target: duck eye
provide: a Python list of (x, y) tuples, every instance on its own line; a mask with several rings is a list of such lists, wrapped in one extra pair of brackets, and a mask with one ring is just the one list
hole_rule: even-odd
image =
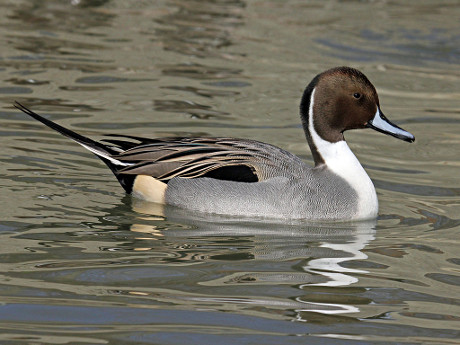
[(359, 93), (354, 93), (353, 96), (354, 98), (359, 99), (361, 98), (361, 94)]

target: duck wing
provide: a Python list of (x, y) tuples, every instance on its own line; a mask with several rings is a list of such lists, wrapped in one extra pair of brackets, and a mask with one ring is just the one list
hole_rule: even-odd
[(275, 146), (257, 141), (222, 137), (214, 138), (162, 138), (152, 139), (130, 136), (111, 135), (121, 139), (104, 139), (104, 141), (116, 146), (120, 152), (112, 155), (112, 158), (126, 164), (118, 173), (133, 175), (148, 175), (166, 183), (173, 178), (177, 177), (190, 178), (209, 177), (217, 179), (244, 182), (255, 182), (262, 181), (275, 176), (300, 177), (307, 166), (296, 156)]

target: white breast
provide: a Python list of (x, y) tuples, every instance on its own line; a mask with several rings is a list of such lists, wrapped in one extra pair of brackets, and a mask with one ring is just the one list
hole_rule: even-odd
[(313, 107), (315, 90), (313, 90), (310, 101), (309, 114), (309, 130), (317, 150), (324, 160), (329, 169), (342, 178), (355, 190), (358, 196), (358, 209), (357, 214), (352, 218), (359, 219), (364, 219), (375, 218), (378, 213), (378, 201), (374, 185), (364, 169), (345, 141), (341, 141), (332, 143), (321, 138), (317, 133), (314, 127), (313, 116)]

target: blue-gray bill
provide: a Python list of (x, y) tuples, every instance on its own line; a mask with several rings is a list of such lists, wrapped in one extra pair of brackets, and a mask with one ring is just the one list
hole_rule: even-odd
[(382, 110), (378, 109), (373, 119), (367, 123), (367, 127), (371, 128), (382, 133), (390, 135), (402, 140), (409, 142), (415, 142), (415, 136), (401, 128), (389, 121), (381, 111)]

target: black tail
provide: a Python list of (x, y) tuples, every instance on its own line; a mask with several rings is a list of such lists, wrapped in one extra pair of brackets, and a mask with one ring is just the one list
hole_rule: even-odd
[(102, 160), (111, 170), (127, 193), (131, 193), (135, 175), (120, 174), (119, 170), (129, 165), (129, 164), (122, 162), (114, 157), (119, 152), (110, 147), (74, 132), (51, 121), (39, 115), (18, 102), (14, 102), (14, 106), (21, 111), (44, 124), (54, 130), (76, 142), (90, 151)]

